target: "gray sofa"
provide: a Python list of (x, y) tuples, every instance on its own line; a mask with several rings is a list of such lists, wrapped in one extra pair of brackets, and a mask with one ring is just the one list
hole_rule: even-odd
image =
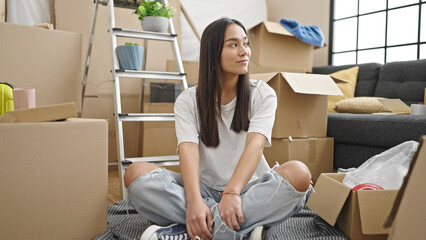
[[(371, 157), (408, 140), (412, 140), (419, 141), (421, 135), (426, 135), (426, 115), (386, 115), (364, 114), (338, 113), (328, 113), (328, 122), (327, 137), (334, 137), (334, 168), (346, 168), (357, 167), (367, 160)], [(409, 105), (415, 103), (423, 102), (426, 85), (426, 59), (421, 60), (400, 62), (392, 62), (384, 64), (371, 63), (363, 64), (359, 64), (359, 70), (355, 93), (355, 97), (368, 96), (391, 98), (399, 98)], [(356, 65), (347, 65), (343, 66), (335, 66), (313, 67), (313, 73), (326, 74), (345, 69), (355, 66)]]

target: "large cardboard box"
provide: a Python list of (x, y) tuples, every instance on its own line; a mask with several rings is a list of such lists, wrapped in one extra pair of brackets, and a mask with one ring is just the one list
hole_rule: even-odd
[(392, 225), (391, 231), (388, 239), (392, 240), (407, 239), (423, 239), (426, 235), (426, 208), (424, 204), (424, 200), (426, 197), (426, 188), (423, 186), (426, 181), (426, 177), (424, 173), (426, 168), (426, 136), (423, 136), (420, 141), (420, 145), (416, 154), (411, 162), (409, 170), (405, 178), (402, 186), (395, 201), (392, 211), (387, 221), (388, 225)]
[[(199, 62), (197, 61), (183, 61), (182, 63), (185, 71), (188, 84), (196, 84), (198, 83), (199, 71)], [(174, 72), (177, 71), (176, 62), (177, 61), (172, 60), (168, 60), (167, 63), (166, 67), (166, 71)]]
[(335, 225), (344, 232), (347, 237), (352, 240), (386, 239), (390, 229), (384, 228), (384, 223), (392, 208), (393, 204), (399, 190), (362, 190), (354, 191), (342, 183), (345, 174), (337, 173), (325, 173), (320, 176), (309, 199), (306, 205), (310, 208), (331, 225)]
[(294, 138), (326, 137), (327, 125), (327, 111), (328, 95), (343, 95), (341, 91), (331, 77), (327, 75), (280, 72), (271, 72), (273, 73), (253, 74), (250, 75), (251, 78), (266, 81), (275, 91), (278, 98), (278, 103), (275, 121), (272, 133), (272, 138), (287, 138), (290, 136)]
[(314, 183), (316, 182), (321, 173), (328, 173), (333, 172), (333, 148), (334, 138), (319, 138), (297, 139), (282, 139), (272, 138), (272, 146), (270, 147), (264, 148), (264, 155), (268, 163), (272, 167), (277, 162), (281, 164), (290, 160), (298, 160), (303, 162), (307, 165), (311, 172)]
[(77, 108), (79, 107), (80, 95), (80, 86), (82, 74), (81, 68), (82, 46), (82, 37), (80, 33), (62, 31), (58, 30), (51, 30), (9, 23), (0, 22), (0, 71), (2, 80), (7, 82), (18, 88), (35, 88), (36, 92), (36, 106), (41, 106), (71, 102), (77, 102)]
[[(143, 122), (142, 141), (142, 156), (158, 156), (177, 155), (177, 139), (175, 130), (175, 126), (174, 122)], [(144, 113), (173, 113), (174, 103), (145, 103), (144, 106)], [(166, 168), (179, 172), (179, 167), (177, 166), (171, 166)]]
[(256, 64), (274, 67), (283, 67), (293, 69), (298, 69), (303, 70), (303, 72), (312, 72), (314, 46), (306, 43), (296, 37), (286, 30), (283, 26), (276, 22), (265, 21), (249, 29), (248, 33), (250, 41), (250, 45), (252, 52), (251, 61)]
[(65, 121), (22, 123), (0, 123), (0, 135), (4, 137), (0, 144), (0, 151), (2, 155), (0, 159), (0, 230), (2, 239), (92, 239), (106, 230), (107, 226), (107, 151), (108, 128), (105, 120), (71, 118)]

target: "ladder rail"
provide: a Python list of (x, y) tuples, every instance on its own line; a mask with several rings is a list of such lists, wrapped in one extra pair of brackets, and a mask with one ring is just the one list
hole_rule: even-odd
[(91, 55), (94, 38), (94, 35), (96, 24), (98, 9), (98, 7), (100, 3), (98, 0), (94, 0), (94, 4), (92, 12), (91, 25), (89, 36), (89, 41), (87, 50), (86, 61), (85, 69), (83, 74), (82, 85), (81, 103), (80, 105), (81, 107), (80, 111), (81, 115), (83, 113), (83, 109), (85, 96), (87, 81), (89, 70), (91, 59)]
[(119, 79), (114, 69), (118, 69), (117, 57), (116, 50), (117, 44), (115, 36), (113, 34), (113, 29), (115, 25), (115, 18), (114, 5), (113, 0), (109, 0), (107, 5), (109, 14), (109, 23), (111, 59), (111, 66), (113, 70), (112, 72), (114, 89), (113, 93), (114, 103), (115, 116), (116, 138), (117, 146), (118, 166), (118, 170), (120, 181), (120, 186), (123, 198), (126, 198), (126, 189), (124, 185), (124, 169), (121, 163), (124, 159), (124, 148), (123, 131), (123, 127), (122, 123), (119, 119), (119, 115), (116, 113), (121, 113), (121, 99)]

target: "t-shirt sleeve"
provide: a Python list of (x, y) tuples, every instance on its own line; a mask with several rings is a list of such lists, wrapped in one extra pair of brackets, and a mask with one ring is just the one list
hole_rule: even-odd
[(252, 98), (251, 115), (250, 120), (250, 124), (248, 132), (255, 132), (263, 134), (267, 139), (266, 147), (271, 146), (271, 142), (272, 130), (274, 124), (275, 116), (277, 105), (277, 97), (275, 91), (268, 85), (265, 82), (259, 81), (256, 88), (253, 92)]
[(176, 134), (178, 142), (178, 147), (181, 142), (192, 142), (198, 144), (199, 142), (198, 122), (196, 102), (195, 99), (195, 89), (187, 89), (181, 93), (178, 97), (175, 102), (174, 110), (175, 116), (175, 126)]

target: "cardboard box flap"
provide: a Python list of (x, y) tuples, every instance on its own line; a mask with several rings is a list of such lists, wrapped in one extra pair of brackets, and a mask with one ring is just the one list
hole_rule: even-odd
[(403, 239), (419, 239), (419, 236), (426, 236), (426, 218), (425, 220), (426, 213), (426, 209), (424, 206), (424, 200), (426, 197), (426, 188), (423, 186), (426, 181), (426, 175), (423, 173), (426, 168), (426, 136), (422, 136), (419, 147), (410, 164), (409, 170), (399, 191), (392, 210), (385, 225), (388, 227), (393, 226), (388, 239), (392, 240)]
[(331, 95), (335, 96), (337, 95), (341, 96), (343, 94), (337, 85), (330, 76), (326, 75), (316, 74), (310, 74), (292, 73), (285, 72), (281, 73), (283, 77), (291, 87), (295, 93), (309, 94), (326, 95)]
[(335, 225), (340, 212), (342, 209), (351, 191), (351, 189), (343, 184), (337, 179), (342, 179), (345, 174), (331, 174), (321, 174), (317, 181), (314, 188), (315, 192), (312, 192), (306, 205), (320, 216), (331, 225)]
[(282, 35), (289, 36), (293, 36), (293, 37), (295, 36), (288, 31), (280, 24), (276, 22), (264, 21), (263, 23), (267, 31), (270, 33)]
[(386, 219), (392, 208), (395, 199), (398, 192), (397, 190), (376, 190), (381, 192), (380, 194), (376, 194), (377, 192), (373, 190), (357, 190), (359, 208), (361, 221), (361, 226), (363, 234), (388, 234), (390, 230), (383, 227)]
[(378, 99), (379, 102), (385, 107), (393, 113), (396, 114), (410, 114), (411, 109), (410, 108), (410, 107), (401, 100), (399, 99), (389, 99), (383, 98), (385, 99)]
[(267, 82), (269, 81), (279, 73), (276, 72), (271, 72), (267, 73), (262, 73), (250, 74), (250, 77), (251, 79), (260, 80)]
[(40, 107), (7, 112), (2, 116), (0, 116), (0, 123), (27, 122), (41, 122), (61, 120), (68, 118), (77, 117), (75, 103), (71, 101), (71, 103), (58, 104)]

